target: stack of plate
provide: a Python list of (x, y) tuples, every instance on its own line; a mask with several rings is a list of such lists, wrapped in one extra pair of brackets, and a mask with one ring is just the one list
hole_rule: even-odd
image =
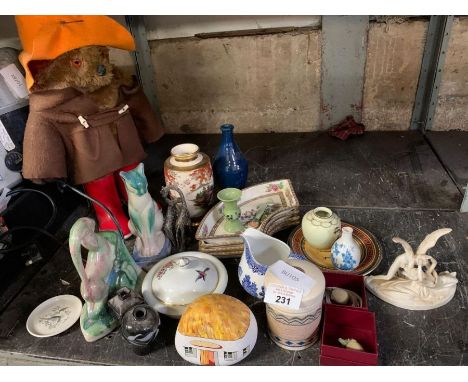
[[(256, 228), (269, 235), (300, 223), (299, 203), (289, 179), (284, 179), (260, 184), (242, 190), (242, 196), (238, 204), (241, 210), (241, 220), (246, 227)], [(241, 256), (244, 248), (243, 242), (239, 234), (229, 234), (224, 229), (224, 217), (222, 211), (222, 201), (216, 205), (205, 215), (198, 228), (195, 236), (199, 243), (199, 250), (218, 257), (232, 257)]]

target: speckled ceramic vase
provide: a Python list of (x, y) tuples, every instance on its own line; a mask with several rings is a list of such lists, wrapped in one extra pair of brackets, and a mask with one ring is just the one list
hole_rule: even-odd
[(123, 337), (131, 346), (133, 351), (138, 355), (146, 355), (151, 351), (154, 341), (159, 331), (160, 321), (159, 314), (148, 305), (144, 304), (139, 304), (131, 308), (123, 315), (121, 326), (121, 333)]

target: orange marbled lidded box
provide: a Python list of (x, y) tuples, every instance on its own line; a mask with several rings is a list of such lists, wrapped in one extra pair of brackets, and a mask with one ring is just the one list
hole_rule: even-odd
[(176, 349), (181, 357), (192, 363), (200, 365), (231, 365), (239, 362), (250, 354), (256, 342), (258, 329), (255, 317), (248, 307), (240, 301), (230, 296), (219, 294), (203, 295), (190, 304), (180, 319), (175, 338)]

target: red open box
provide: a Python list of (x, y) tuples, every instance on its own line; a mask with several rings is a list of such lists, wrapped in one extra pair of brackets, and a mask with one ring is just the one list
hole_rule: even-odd
[[(321, 361), (325, 361), (325, 364), (331, 364), (330, 357), (336, 361), (333, 365), (349, 365), (356, 363), (363, 365), (378, 365), (378, 352), (376, 331), (375, 314), (368, 311), (345, 307), (332, 304), (325, 304), (324, 319), (320, 349)], [(344, 348), (338, 341), (338, 338), (348, 339), (353, 338), (359, 342), (365, 351), (358, 351)]]
[[(363, 306), (359, 308), (353, 306), (353, 309), (366, 310), (368, 309), (365, 284), (364, 284), (364, 276), (342, 272), (324, 271), (323, 274), (324, 274), (326, 287), (337, 287), (350, 290), (356, 293), (361, 297)], [(343, 306), (336, 304), (330, 304), (332, 305)]]

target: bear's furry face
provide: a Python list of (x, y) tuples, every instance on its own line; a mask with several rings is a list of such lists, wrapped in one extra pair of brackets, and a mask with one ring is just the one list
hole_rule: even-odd
[(85, 93), (91, 93), (101, 88), (111, 84), (113, 77), (113, 66), (109, 61), (109, 51), (107, 47), (95, 46), (87, 46), (70, 51), (63, 54), (50, 62), (37, 73), (35, 77), (35, 84), (32, 90), (61, 89), (68, 87), (73, 87)]

